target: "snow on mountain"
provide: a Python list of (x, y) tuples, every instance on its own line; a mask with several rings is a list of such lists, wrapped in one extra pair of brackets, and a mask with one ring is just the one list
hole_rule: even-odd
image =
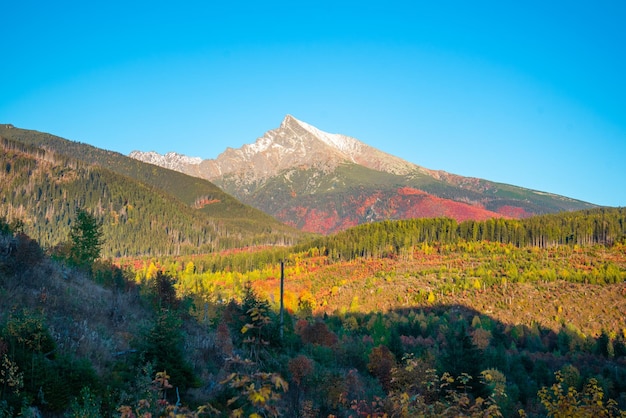
[(285, 120), (287, 121), (290, 118), (314, 136), (330, 146), (350, 156), (354, 162), (354, 155), (361, 151), (361, 142), (353, 138), (339, 134), (332, 134), (322, 131), (311, 125), (299, 120), (289, 114)]
[(137, 150), (130, 152), (129, 157), (148, 163), (170, 169), (172, 170), (184, 172), (183, 167), (190, 165), (198, 165), (202, 162), (202, 158), (198, 157), (190, 157), (174, 152), (169, 152), (163, 155), (153, 151), (146, 152), (136, 151)]
[(139, 160), (204, 178), (212, 181), (228, 176), (235, 176), (245, 183), (257, 183), (273, 176), (284, 170), (305, 167), (314, 167), (327, 172), (346, 162), (356, 163), (375, 170), (398, 174), (405, 174), (420, 168), (416, 165), (376, 149), (346, 135), (327, 133), (288, 114), (278, 128), (267, 132), (253, 143), (247, 144), (238, 149), (228, 148), (215, 159), (203, 160), (171, 152), (163, 155), (153, 152), (143, 152), (133, 151), (129, 156)]

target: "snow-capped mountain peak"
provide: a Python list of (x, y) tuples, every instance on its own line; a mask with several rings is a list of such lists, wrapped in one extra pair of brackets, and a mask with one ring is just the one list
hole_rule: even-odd
[(325, 132), (305, 122), (301, 121), (288, 114), (283, 123), (285, 126), (291, 120), (299, 125), (311, 134), (328, 145), (336, 149), (353, 157), (354, 153), (359, 151), (360, 149), (361, 142), (351, 137), (340, 134), (333, 134)]
[(278, 128), (268, 131), (254, 142), (246, 144), (237, 149), (228, 148), (215, 159), (202, 160), (173, 153), (162, 155), (152, 152), (143, 153), (134, 151), (129, 157), (211, 180), (215, 180), (231, 175), (239, 178), (246, 183), (257, 183), (276, 175), (281, 171), (305, 167), (315, 167), (325, 172), (331, 171), (340, 164), (348, 162), (358, 164), (371, 169), (397, 174), (406, 174), (418, 168), (415, 164), (411, 163), (367, 145), (354, 138), (345, 135), (327, 133), (288, 114)]

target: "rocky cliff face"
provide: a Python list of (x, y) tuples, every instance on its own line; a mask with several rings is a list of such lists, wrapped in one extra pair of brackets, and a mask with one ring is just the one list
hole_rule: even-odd
[(480, 179), (464, 177), (440, 171), (430, 170), (381, 151), (348, 136), (328, 133), (288, 115), (277, 129), (268, 131), (254, 142), (237, 149), (229, 148), (215, 159), (202, 160), (171, 153), (164, 155), (134, 151), (131, 157), (209, 180), (244, 202), (264, 211), (283, 222), (311, 232), (329, 233), (365, 222), (393, 219), (446, 216), (462, 221), (468, 219), (485, 219), (498, 216), (521, 217), (564, 210), (589, 208), (593, 205), (562, 197)]

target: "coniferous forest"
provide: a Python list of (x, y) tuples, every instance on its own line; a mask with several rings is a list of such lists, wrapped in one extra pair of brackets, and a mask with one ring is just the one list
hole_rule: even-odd
[[(172, 251), (161, 253), (108, 253), (114, 237), (105, 232), (99, 209), (84, 209), (75, 201), (76, 208), (66, 213), (68, 228), (43, 246), (24, 232), (27, 221), (7, 216), (0, 223), (0, 416), (136, 417), (140, 416), (291, 417), (458, 417), (626, 416), (626, 229), (623, 209), (601, 209), (514, 220), (504, 219), (458, 223), (447, 218), (374, 223), (292, 245), (252, 245), (223, 249), (215, 246), (203, 254)], [(35, 168), (15, 158), (9, 171)], [(104, 172), (92, 169), (94, 185)]]

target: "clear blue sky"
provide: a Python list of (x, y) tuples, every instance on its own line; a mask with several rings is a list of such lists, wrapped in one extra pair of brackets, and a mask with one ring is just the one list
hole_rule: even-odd
[(605, 1), (325, 1), (174, 1), (39, 1), (23, 0), (4, 3), (0, 28), (0, 122), (45, 132), (127, 154), (133, 150), (182, 153), (212, 159), (228, 147), (238, 148), (278, 126), (287, 113), (325, 131), (350, 135), (368, 144), (428, 168), (517, 185), (610, 206), (626, 206), (626, 1)]

